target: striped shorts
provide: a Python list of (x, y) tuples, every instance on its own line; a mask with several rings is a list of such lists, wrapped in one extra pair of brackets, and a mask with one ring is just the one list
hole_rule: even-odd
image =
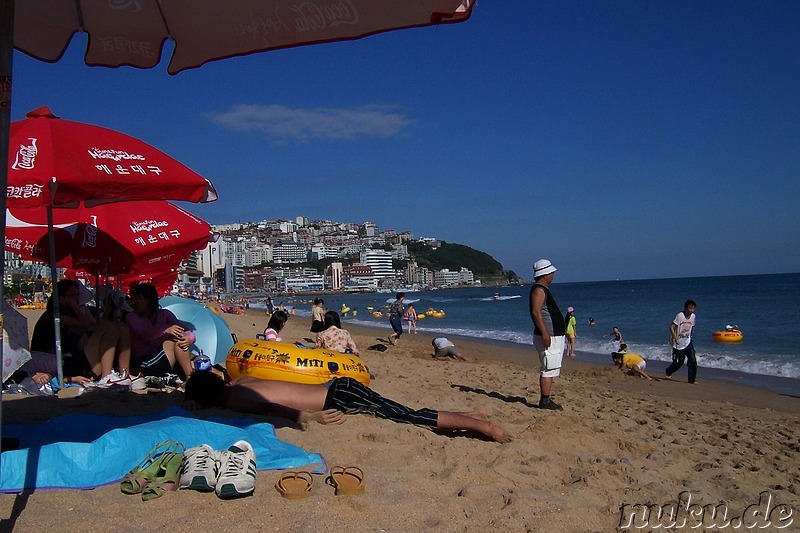
[(152, 376), (165, 377), (167, 374), (172, 372), (172, 366), (164, 350), (162, 350), (150, 357), (141, 361), (140, 365), (142, 374), (148, 376)]
[(324, 409), (337, 409), (348, 414), (364, 413), (397, 422), (425, 426), (433, 429), (437, 427), (438, 419), (438, 412), (427, 408), (415, 410), (383, 397), (354, 379), (348, 378), (336, 378), (328, 383), (329, 387)]

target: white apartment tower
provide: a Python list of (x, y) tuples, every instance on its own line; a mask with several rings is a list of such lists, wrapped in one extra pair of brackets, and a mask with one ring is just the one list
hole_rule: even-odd
[(360, 252), (360, 263), (371, 267), (376, 279), (380, 279), (394, 276), (394, 271), (392, 265), (392, 252), (378, 249), (371, 249)]
[(341, 290), (343, 287), (343, 264), (340, 262), (334, 262), (330, 264), (331, 272), (331, 290)]

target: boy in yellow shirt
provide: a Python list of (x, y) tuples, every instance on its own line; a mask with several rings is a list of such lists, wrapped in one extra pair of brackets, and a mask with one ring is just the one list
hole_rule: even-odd
[(617, 364), (619, 369), (632, 375), (637, 375), (643, 379), (646, 379), (652, 381), (652, 378), (645, 372), (646, 362), (642, 357), (637, 354), (627, 352), (627, 344), (621, 344), (618, 352), (612, 352), (612, 358), (615, 364)]

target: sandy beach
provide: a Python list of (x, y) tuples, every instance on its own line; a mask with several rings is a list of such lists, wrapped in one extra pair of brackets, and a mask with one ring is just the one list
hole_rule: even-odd
[[(621, 518), (637, 504), (674, 505), (681, 494), (691, 495), (691, 504), (727, 506), (728, 519), (745, 515), (798, 529), (800, 521), (800, 398), (709, 380), (687, 385), (684, 371), (679, 380), (648, 382), (621, 374), (614, 366), (597, 366), (570, 359), (554, 385), (553, 398), (565, 407), (563, 413), (538, 410), (538, 363), (531, 347), (506, 347), (458, 340), (458, 348), (474, 362), (442, 362), (431, 359), (431, 334), (404, 335), (397, 346), (383, 352), (366, 350), (369, 345), (387, 341), (388, 322), (383, 329), (348, 327), (375, 377), (370, 386), (385, 396), (411, 406), (461, 411), (481, 409), (517, 438), (503, 445), (471, 435), (433, 432), (417, 427), (355, 414), (339, 426), (310, 425), (306, 432), (268, 417), (252, 417), (276, 423), (278, 438), (324, 456), (328, 465), (356, 465), (365, 471), (366, 489), (362, 496), (337, 496), (318, 474), (310, 499), (293, 501), (282, 498), (273, 487), (280, 471), (260, 471), (254, 497), (224, 502), (213, 495), (181, 490), (149, 502), (122, 494), (116, 484), (86, 491), (62, 490), (0, 495), (0, 531), (44, 531), (54, 527), (70, 531), (152, 530), (295, 531), (401, 531), (424, 530), (459, 531), (610, 531), (620, 526)], [(157, 412), (182, 401), (181, 393), (117, 394), (88, 393), (75, 398), (68, 390), (64, 397), (3, 397), (2, 423), (40, 422), (61, 414), (79, 412), (125, 415)], [(224, 315), (238, 339), (250, 338), (264, 329), (266, 316), (253, 312), (244, 316)], [(310, 318), (292, 317), (282, 334), (283, 340), (309, 343)], [(197, 412), (202, 416), (239, 417), (235, 413), (217, 409)], [(755, 505), (769, 516), (754, 515)]]

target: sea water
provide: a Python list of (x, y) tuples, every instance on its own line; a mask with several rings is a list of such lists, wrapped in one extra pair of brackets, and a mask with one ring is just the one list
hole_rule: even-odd
[[(616, 348), (610, 336), (613, 326), (618, 326), (629, 351), (640, 354), (649, 361), (664, 361), (663, 368), (671, 359), (668, 327), (688, 298), (697, 302), (696, 323), (693, 337), (700, 367), (733, 371), (747, 375), (800, 379), (800, 274), (761, 275), (569, 283), (553, 283), (550, 289), (563, 313), (569, 305), (574, 307), (577, 324), (576, 346), (580, 357), (596, 362), (610, 363), (610, 352)], [(405, 302), (413, 304), (419, 314), (431, 309), (446, 311), (443, 318), (427, 317), (417, 323), (419, 331), (486, 340), (530, 345), (532, 341), (532, 324), (528, 308), (530, 286), (512, 286), (407, 292)], [(388, 327), (387, 318), (374, 318), (368, 307), (385, 312), (395, 295), (370, 293), (364, 294), (323, 295), (326, 309), (339, 310), (343, 304), (353, 309), (342, 319), (347, 322)], [(726, 325), (737, 325), (743, 333), (743, 341), (737, 344), (717, 343), (712, 340), (712, 332), (724, 329)], [(276, 305), (282, 301), (286, 306), (295, 307), (299, 316), (310, 316), (309, 297), (284, 297), (273, 298)], [(587, 325), (591, 316), (596, 325)]]

